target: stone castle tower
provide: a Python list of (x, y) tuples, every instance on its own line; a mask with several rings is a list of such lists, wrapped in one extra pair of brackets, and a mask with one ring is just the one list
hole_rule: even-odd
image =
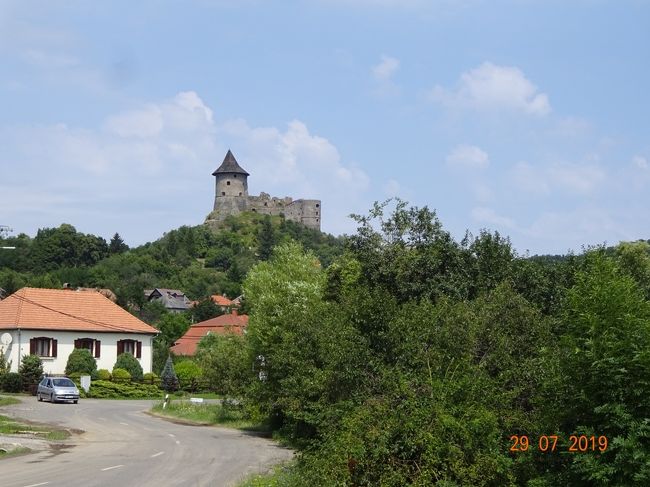
[(272, 215), (283, 215), (287, 219), (304, 225), (309, 228), (320, 230), (321, 212), (321, 200), (303, 199), (294, 200), (290, 197), (278, 198), (262, 192), (259, 196), (249, 196), (247, 179), (249, 175), (238, 163), (229, 149), (222, 163), (212, 174), (215, 178), (215, 198), (213, 210), (207, 218), (206, 223), (214, 222), (218, 223), (224, 220), (228, 215), (235, 215), (241, 212), (248, 211)]

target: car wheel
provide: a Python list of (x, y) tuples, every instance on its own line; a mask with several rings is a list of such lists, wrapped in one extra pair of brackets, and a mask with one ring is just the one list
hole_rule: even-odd
[(73, 403), (76, 404), (78, 403), (78, 400), (74, 400)]
[(53, 403), (54, 403), (54, 399), (53, 394), (50, 394), (50, 402)]
[(38, 393), (37, 396), (38, 401), (41, 402), (43, 401), (43, 399), (40, 393)]

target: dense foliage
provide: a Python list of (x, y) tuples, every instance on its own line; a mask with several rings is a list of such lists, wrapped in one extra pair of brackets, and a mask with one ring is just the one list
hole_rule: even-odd
[(179, 389), (179, 381), (174, 369), (173, 361), (169, 356), (166, 361), (160, 377), (161, 382), (160, 387), (164, 390), (168, 392), (173, 392)]
[[(399, 203), (387, 217), (383, 205), (376, 205), (368, 216), (358, 217), (359, 231), (350, 238), (346, 253), (324, 271), (313, 254), (291, 244), (278, 246), (270, 260), (253, 267), (243, 287), (252, 313), (246, 341), (249, 351), (246, 396), (287, 437), (303, 451), (287, 482), (291, 485), (418, 485), (461, 486), (647, 485), (650, 480), (650, 390), (650, 321), (648, 297), (650, 254), (646, 243), (623, 244), (615, 249), (592, 248), (581, 255), (547, 259), (532, 259), (516, 255), (507, 238), (485, 231), (456, 243), (442, 227), (434, 213)], [(588, 445), (585, 452), (569, 453), (571, 435), (606, 436), (609, 444), (604, 452)], [(549, 435), (559, 436), (555, 451), (541, 452), (538, 440)], [(512, 451), (514, 435), (526, 435), (531, 445), (526, 451)]]
[(65, 374), (68, 375), (75, 373), (83, 375), (89, 375), (93, 377), (97, 375), (97, 364), (95, 359), (88, 349), (75, 349), (70, 354), (66, 363)]
[(43, 375), (43, 365), (40, 357), (36, 355), (28, 355), (23, 357), (18, 372), (21, 377), (24, 389), (39, 383)]
[(115, 369), (121, 369), (126, 370), (130, 375), (131, 379), (137, 382), (141, 382), (143, 379), (143, 371), (142, 367), (137, 359), (129, 352), (126, 352), (119, 355), (118, 356), (115, 364), (113, 370), (113, 376), (115, 376)]

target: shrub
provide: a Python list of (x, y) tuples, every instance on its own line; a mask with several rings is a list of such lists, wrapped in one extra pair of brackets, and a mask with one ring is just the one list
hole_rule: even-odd
[(81, 375), (89, 375), (92, 377), (96, 377), (97, 367), (96, 361), (88, 349), (76, 349), (69, 355), (64, 373), (69, 376), (74, 373), (78, 373)]
[(197, 390), (199, 379), (203, 376), (203, 372), (200, 366), (191, 360), (185, 360), (178, 363), (174, 366), (181, 388), (188, 391), (193, 392)]
[(161, 386), (165, 391), (170, 392), (176, 391), (179, 387), (179, 383), (178, 378), (175, 372), (173, 363), (171, 357), (168, 357), (161, 375)]
[(155, 373), (149, 372), (150, 373), (145, 373), (143, 377), (143, 383), (148, 384), (154, 384), (158, 385), (160, 383), (160, 379)]
[(97, 380), (92, 383), (89, 391), (86, 397), (99, 398), (147, 398), (160, 397), (161, 391), (157, 386), (148, 384), (130, 383), (119, 383), (101, 380)]
[(117, 383), (126, 383), (131, 382), (132, 377), (130, 373), (126, 370), (121, 368), (114, 368), (112, 374), (112, 380)]
[(97, 372), (97, 379), (100, 380), (110, 381), (112, 378), (111, 372), (109, 370), (105, 369), (99, 369)]
[(0, 383), (0, 387), (3, 391), (8, 392), (21, 392), (23, 387), (23, 383), (22, 376), (19, 374), (14, 372), (10, 372), (2, 375), (2, 382)]
[(113, 369), (123, 369), (129, 372), (130, 376), (133, 380), (138, 382), (142, 381), (143, 377), (143, 370), (138, 360), (130, 353), (126, 352), (119, 355)]
[(19, 368), (19, 373), (22, 379), (23, 388), (28, 388), (39, 383), (43, 375), (43, 368), (41, 358), (36, 355), (29, 355), (24, 357)]

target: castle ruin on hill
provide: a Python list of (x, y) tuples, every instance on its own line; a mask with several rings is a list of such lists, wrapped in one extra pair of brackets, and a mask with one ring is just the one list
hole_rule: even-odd
[(320, 230), (321, 212), (321, 201), (313, 199), (300, 199), (294, 200), (290, 197), (278, 198), (263, 192), (258, 196), (249, 196), (248, 191), (248, 184), (247, 179), (249, 175), (238, 163), (229, 149), (220, 167), (212, 173), (216, 180), (215, 198), (213, 211), (207, 217), (206, 224), (220, 224), (226, 217), (248, 211), (271, 215), (284, 215), (285, 219), (299, 223), (309, 228)]

